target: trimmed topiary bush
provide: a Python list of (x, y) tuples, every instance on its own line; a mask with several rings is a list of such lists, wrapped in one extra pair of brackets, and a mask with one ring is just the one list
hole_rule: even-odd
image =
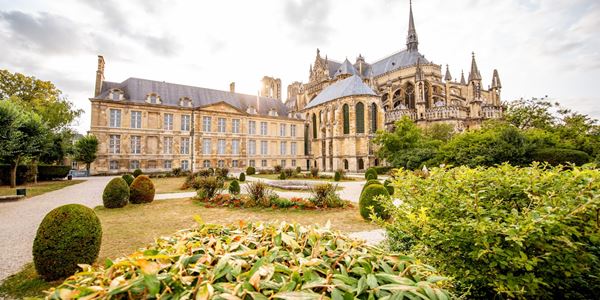
[(317, 178), (319, 174), (319, 169), (315, 167), (314, 167), (310, 169), (311, 176), (314, 178)]
[(155, 189), (154, 185), (152, 181), (148, 176), (144, 175), (139, 175), (141, 176), (136, 177), (130, 187), (130, 202), (133, 204), (149, 203), (153, 201), (155, 193)]
[(341, 180), (341, 175), (339, 171), (336, 171), (334, 174), (334, 181), (336, 181), (336, 182)]
[(386, 179), (383, 184), (386, 189), (387, 189), (389, 194), (390, 194), (390, 196), (394, 195), (394, 188), (391, 184), (390, 180)]
[(284, 180), (288, 177), (286, 177), (286, 173), (282, 171), (281, 171), (278, 177), (278, 179), (283, 180)]
[(248, 168), (247, 166), (246, 173), (248, 175), (254, 175), (256, 173), (256, 169), (254, 167), (250, 166)]
[(54, 209), (45, 216), (38, 229), (33, 245), (33, 258), (36, 272), (47, 281), (55, 280), (72, 275), (79, 270), (78, 264), (92, 264), (97, 259), (101, 244), (102, 230), (100, 221), (92, 209), (78, 204), (69, 204)]
[(532, 161), (546, 162), (552, 165), (558, 165), (560, 164), (565, 165), (571, 163), (578, 165), (582, 165), (590, 161), (590, 156), (585, 152), (577, 150), (570, 149), (556, 148), (545, 148), (536, 150), (532, 154)]
[(295, 170), (296, 172), (296, 174), (300, 174), (302, 171), (302, 170), (300, 166), (297, 166)]
[(139, 169), (135, 169), (133, 173), (133, 176), (136, 178), (141, 175), (143, 174), (142, 170), (138, 168)]
[(122, 179), (124, 179), (129, 187), (135, 178), (130, 174), (125, 174), (123, 176), (122, 174)]
[[(369, 180), (372, 179), (378, 179), (378, 175), (376, 170), (372, 168), (368, 168), (366, 172), (365, 173), (365, 179)], [(370, 178), (371, 177), (373, 178)]]
[(237, 180), (233, 180), (230, 184), (228, 188), (230, 194), (237, 195), (240, 193), (240, 186)]
[(282, 166), (280, 165), (275, 165), (273, 168), (273, 172), (276, 173), (280, 173), (282, 170)]
[(368, 180), (363, 186), (362, 190), (361, 191), (361, 196), (362, 194), (366, 188), (367, 187), (370, 185), (375, 184), (380, 184), (382, 183), (378, 180), (372, 179), (373, 180)]
[(118, 177), (111, 180), (106, 186), (103, 192), (103, 204), (105, 208), (120, 208), (126, 206), (128, 202), (130, 194), (130, 189), (125, 179)]
[(246, 178), (244, 177), (246, 177), (244, 172), (241, 172), (239, 176), (239, 180), (240, 182), (244, 182)]
[(382, 205), (377, 198), (377, 196), (381, 196), (389, 198), (390, 196), (387, 190), (383, 185), (379, 184), (372, 184), (367, 186), (361, 194), (359, 201), (359, 208), (361, 216), (366, 220), (370, 220), (371, 209), (370, 208), (372, 205), (375, 215), (383, 219), (387, 219), (391, 216), (387, 213)]

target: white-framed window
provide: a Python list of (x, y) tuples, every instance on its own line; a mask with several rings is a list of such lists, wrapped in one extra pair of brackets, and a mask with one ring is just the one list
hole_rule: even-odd
[(226, 131), (226, 119), (224, 118), (218, 118), (218, 132), (223, 133)]
[(287, 143), (285, 142), (281, 142), (280, 145), (280, 155), (286, 155), (286, 153)]
[(217, 165), (218, 168), (223, 168), (225, 167), (225, 163), (224, 160), (218, 160)]
[(206, 155), (211, 154), (211, 141), (212, 140), (204, 138), (206, 139), (203, 139), (203, 154)]
[(120, 135), (110, 135), (109, 138), (109, 153), (113, 154), (117, 154), (120, 153)]
[(295, 142), (291, 142), (290, 145), (290, 154), (292, 155), (296, 155), (297, 153), (297, 143)]
[(282, 168), (285, 168), (286, 166), (286, 160), (284, 159), (282, 160), (281, 160), (280, 164)]
[(249, 140), (248, 143), (248, 151), (249, 155), (256, 155), (256, 141), (254, 140)]
[(173, 130), (173, 114), (164, 114), (164, 130)]
[(280, 124), (280, 135), (281, 137), (285, 137), (286, 135), (286, 124)]
[(233, 119), (232, 122), (232, 133), (240, 133), (240, 120), (238, 119)]
[(114, 90), (111, 92), (112, 96), (112, 100), (119, 101), (121, 97), (120, 98), (121, 94), (119, 91)]
[(210, 168), (211, 166), (210, 160), (204, 160), (203, 163), (203, 167), (206, 168)]
[(190, 152), (190, 138), (188, 137), (182, 137), (180, 143), (180, 154), (189, 154)]
[(296, 160), (291, 160), (291, 165), (292, 167), (296, 167)]
[(249, 121), (248, 134), (251, 135), (255, 135), (256, 133), (256, 122), (254, 121)]
[(153, 94), (149, 95), (149, 102), (152, 104), (157, 104), (158, 102), (158, 96), (156, 94)]
[(238, 160), (232, 160), (232, 166), (233, 168), (237, 168), (239, 165)]
[(71, 169), (76, 170), (78, 169), (78, 162), (76, 161), (72, 161), (71, 164)]
[(131, 111), (131, 118), (130, 127), (133, 128), (141, 128), (142, 118), (142, 112), (140, 111)]
[(109, 168), (112, 170), (118, 170), (119, 168), (119, 164), (117, 160), (111, 160), (109, 163)]
[(189, 115), (182, 115), (181, 118), (181, 131), (190, 131), (191, 125), (191, 116)]
[(207, 116), (203, 116), (203, 120), (202, 127), (203, 132), (210, 132), (211, 130), (211, 124), (212, 120), (211, 117)]
[(132, 136), (130, 137), (131, 147), (131, 153), (134, 154), (141, 154), (141, 136)]
[(260, 125), (261, 135), (265, 136), (268, 135), (268, 126), (267, 122), (261, 122)]
[(267, 167), (267, 160), (261, 160), (261, 166), (263, 167)]
[(119, 109), (110, 109), (109, 112), (109, 126), (113, 128), (117, 128), (121, 127), (121, 110)]
[(130, 169), (133, 170), (138, 169), (140, 168), (140, 164), (139, 160), (134, 160), (130, 161)]
[(217, 145), (217, 154), (221, 155), (225, 154), (225, 140), (223, 139), (219, 139)]
[(261, 155), (268, 155), (268, 142), (266, 141), (261, 141)]
[(296, 135), (296, 125), (290, 125), (290, 135), (291, 137), (295, 137)]
[(249, 166), (251, 167), (255, 167), (255, 160), (249, 160)]
[(237, 155), (238, 155), (240, 151), (239, 150), (240, 141), (238, 139), (234, 139), (233, 141), (232, 139), (232, 153), (230, 154)]
[(164, 137), (163, 140), (163, 153), (166, 154), (172, 154), (172, 150), (173, 138), (171, 137)]
[(165, 160), (163, 163), (164, 170), (165, 169), (172, 169), (172, 160)]
[(181, 163), (181, 169), (184, 170), (188, 170), (189, 168), (189, 161), (187, 160), (182, 160)]

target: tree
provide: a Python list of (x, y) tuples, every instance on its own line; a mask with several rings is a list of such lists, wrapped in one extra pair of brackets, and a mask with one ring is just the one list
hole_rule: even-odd
[(549, 109), (559, 107), (559, 103), (552, 103), (543, 99), (538, 99), (534, 98), (532, 99), (521, 99), (507, 103), (504, 115), (506, 121), (520, 129), (528, 129), (532, 128), (547, 129), (552, 127), (556, 122), (556, 118)]
[(16, 103), (10, 100), (0, 101), (0, 160), (4, 161), (9, 163), (11, 170), (11, 180), (10, 185), (12, 188), (16, 187), (16, 173), (18, 165), (22, 160), (34, 158), (38, 156), (42, 153), (47, 142), (48, 134), (48, 130), (45, 124), (39, 115), (30, 111), (26, 111)]
[(89, 175), (90, 167), (91, 163), (96, 160), (98, 148), (99, 143), (96, 137), (92, 135), (88, 135), (81, 138), (75, 143), (74, 147), (74, 151), (75, 155), (74, 156), (75, 160), (83, 162), (86, 164), (86, 169)]

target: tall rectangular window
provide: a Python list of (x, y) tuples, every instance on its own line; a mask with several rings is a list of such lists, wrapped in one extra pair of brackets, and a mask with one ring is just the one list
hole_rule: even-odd
[(210, 132), (211, 130), (211, 124), (212, 120), (211, 117), (207, 116), (204, 116), (203, 118), (203, 122), (202, 127), (203, 132)]
[(234, 155), (238, 155), (239, 153), (239, 147), (240, 141), (238, 139), (234, 139), (233, 141), (232, 139), (232, 154)]
[(140, 168), (140, 164), (139, 160), (133, 160), (131, 161), (130, 162), (130, 169), (133, 170)]
[(114, 160), (111, 160), (109, 164), (109, 168), (112, 170), (117, 170), (119, 169), (119, 165), (118, 161)]
[(249, 161), (248, 165), (252, 167), (255, 167), (255, 161), (253, 160), (249, 160)]
[(191, 116), (189, 115), (182, 115), (181, 120), (181, 131), (190, 131), (191, 125)]
[(131, 147), (131, 153), (134, 154), (140, 154), (141, 152), (141, 136), (132, 136), (130, 137)]
[(218, 140), (217, 149), (217, 154), (221, 155), (224, 154), (225, 154), (225, 141), (224, 139), (220, 139)]
[(120, 153), (120, 135), (110, 135), (109, 138), (109, 153), (113, 154), (117, 154)]
[(267, 122), (261, 122), (260, 125), (261, 135), (266, 136), (268, 133), (268, 127)]
[(211, 153), (211, 140), (209, 139), (203, 139), (203, 146), (202, 150), (204, 155), (212, 154)]
[(109, 114), (109, 125), (110, 127), (115, 128), (121, 127), (121, 110), (119, 109), (110, 109)]
[(173, 130), (173, 114), (164, 114), (164, 130)]
[(261, 141), (261, 155), (268, 155), (268, 142), (266, 141)]
[(141, 120), (142, 112), (140, 111), (131, 111), (131, 118), (130, 127), (133, 128), (141, 128), (141, 126), (142, 118)]
[(173, 138), (171, 137), (164, 137), (163, 140), (163, 153), (166, 154), (172, 154), (172, 148)]
[(267, 167), (267, 160), (261, 160), (261, 166), (263, 167)]
[(296, 125), (290, 125), (290, 135), (291, 137), (295, 137), (296, 135)]
[(183, 137), (181, 138), (180, 149), (180, 154), (189, 154), (190, 152), (190, 138), (188, 137)]
[(254, 140), (249, 140), (248, 145), (248, 149), (249, 155), (256, 155), (256, 141)]
[(166, 169), (172, 169), (172, 161), (170, 160), (165, 160), (163, 164), (165, 170)]
[(187, 160), (182, 160), (181, 163), (181, 169), (184, 170), (188, 170), (189, 168), (189, 161)]
[(290, 154), (292, 155), (296, 155), (297, 153), (297, 143), (295, 142), (291, 142), (290, 145)]
[(281, 142), (280, 145), (280, 155), (286, 155), (286, 149), (287, 147), (286, 142)]
[(233, 119), (232, 122), (232, 133), (240, 133), (240, 120), (238, 119)]
[(248, 134), (251, 135), (255, 135), (256, 133), (256, 122), (254, 121), (249, 121)]
[(224, 118), (218, 118), (218, 132), (223, 133), (226, 131), (226, 119)]
[(285, 137), (286, 135), (286, 124), (280, 124), (280, 135), (281, 137)]

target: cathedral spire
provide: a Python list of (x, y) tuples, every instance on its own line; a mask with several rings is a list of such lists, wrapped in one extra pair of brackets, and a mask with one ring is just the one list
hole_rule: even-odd
[(481, 80), (482, 78), (477, 66), (475, 58), (475, 54), (476, 53), (472, 52), (472, 56), (471, 71), (470, 70), (468, 81), (470, 82), (474, 80)]
[(412, 9), (412, 0), (410, 0), (409, 26), (407, 38), (407, 42), (406, 43), (408, 51), (418, 51), (418, 39), (414, 23), (414, 21)]
[(466, 85), (466, 83), (464, 75), (464, 70), (461, 70), (461, 78), (460, 82), (461, 84)]
[(502, 88), (501, 82), (499, 77), (497, 69), (494, 69), (493, 73), (492, 84), (492, 88)]
[(444, 79), (446, 82), (450, 82), (452, 79), (452, 77), (450, 73), (448, 63), (446, 66), (446, 71)]

